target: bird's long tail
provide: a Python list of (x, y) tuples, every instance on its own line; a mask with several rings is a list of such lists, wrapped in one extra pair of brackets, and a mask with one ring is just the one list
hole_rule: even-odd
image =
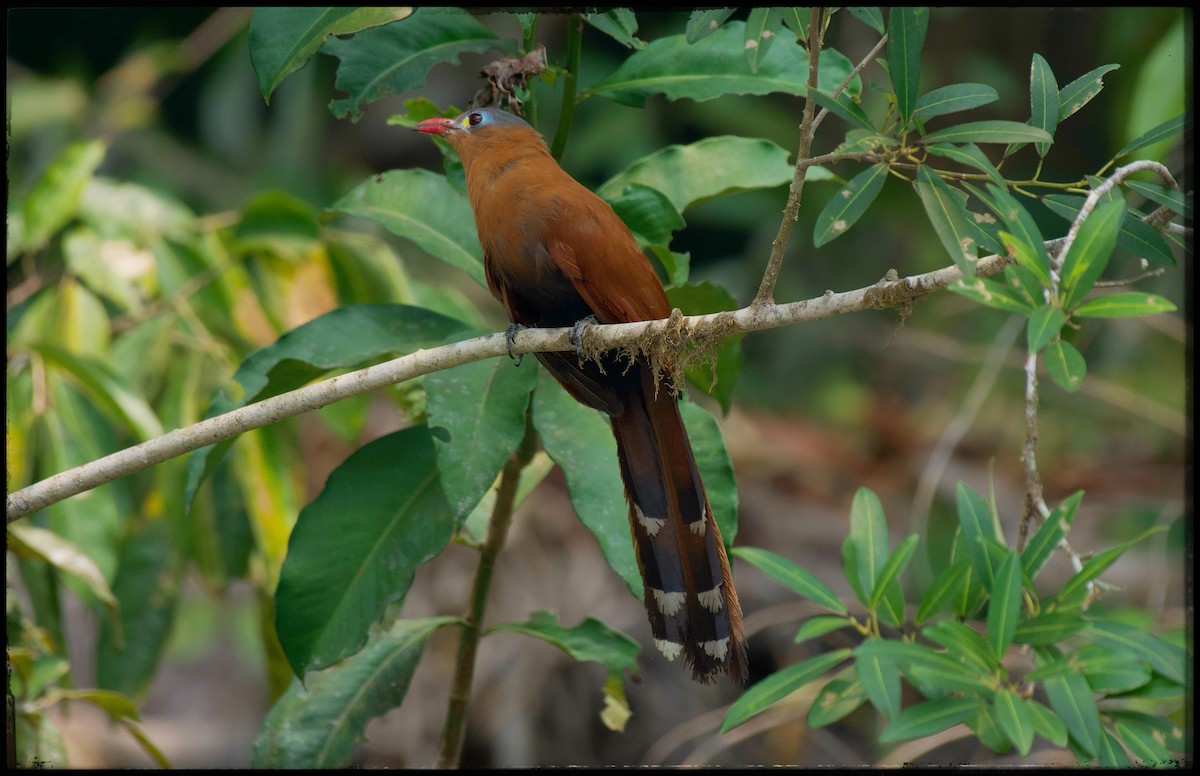
[(645, 585), (645, 602), (656, 647), (670, 660), (681, 656), (699, 682), (708, 683), (721, 673), (729, 673), (735, 681), (745, 681), (745, 646), (742, 634), (741, 611), (721, 536), (711, 511), (675, 397), (665, 387), (656, 392), (651, 370), (642, 366), (640, 383), (626, 399), (624, 411), (611, 418), (622, 474), (630, 506), (630, 523), (638, 562)]

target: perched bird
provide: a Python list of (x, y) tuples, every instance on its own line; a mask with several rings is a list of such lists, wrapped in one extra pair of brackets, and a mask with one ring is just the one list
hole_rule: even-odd
[[(609, 205), (567, 174), (551, 156), (541, 135), (521, 118), (497, 109), (480, 108), (451, 119), (435, 118), (417, 123), (415, 130), (442, 137), (460, 155), (484, 257), (488, 287), (518, 326), (567, 327), (592, 318), (603, 324), (667, 318), (671, 312), (662, 284), (627, 227)], [(744, 682), (745, 654), (740, 608), (718, 526), (714, 520), (675, 396), (657, 387), (651, 366), (640, 358), (631, 367), (609, 355), (598, 365), (566, 351), (536, 354), (540, 361), (577, 401), (608, 414), (616, 441), (637, 559), (644, 581), (646, 605), (655, 645), (670, 660), (680, 657), (702, 684), (725, 672)]]

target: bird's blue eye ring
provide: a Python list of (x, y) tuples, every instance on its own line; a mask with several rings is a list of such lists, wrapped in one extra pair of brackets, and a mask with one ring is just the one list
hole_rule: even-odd
[(468, 118), (468, 121), (471, 126), (475, 126), (481, 123), (483, 119), (482, 114), (478, 113), (471, 113)]

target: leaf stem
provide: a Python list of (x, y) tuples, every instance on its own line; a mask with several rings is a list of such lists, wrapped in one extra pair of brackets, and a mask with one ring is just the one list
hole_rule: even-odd
[(575, 13), (568, 15), (567, 28), (567, 60), (564, 78), (564, 91), (558, 124), (551, 149), (552, 156), (557, 160), (561, 160), (572, 124), (575, 107), (578, 73), (580, 67), (583, 21), (580, 14)]
[(531, 408), (527, 407), (525, 436), (504, 466), (489, 524), (488, 535), (481, 548), (469, 605), (460, 639), (437, 765), (438, 768), (458, 768), (464, 743), (467, 712), (479, 641), (482, 635), (482, 626), (496, 560), (504, 544), (512, 518), (517, 488), (522, 470), (528, 465), (536, 451), (537, 437), (532, 424)]

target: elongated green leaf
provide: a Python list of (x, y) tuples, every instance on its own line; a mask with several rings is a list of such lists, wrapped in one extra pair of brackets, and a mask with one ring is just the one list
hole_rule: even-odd
[(1032, 746), (1034, 734), (1034, 722), (1026, 701), (1017, 695), (1013, 690), (1006, 688), (996, 694), (992, 708), (992, 714), (999, 728), (1018, 750), (1022, 756), (1027, 756)]
[(726, 447), (720, 425), (712, 414), (690, 401), (683, 401), (680, 405), (680, 411), (692, 446), (695, 459), (709, 499), (711, 509), (727, 548), (732, 546), (738, 531), (738, 492), (732, 462)]
[(1158, 738), (1156, 729), (1130, 721), (1121, 720), (1116, 723), (1116, 729), (1122, 740), (1143, 767), (1156, 767), (1173, 766), (1178, 762)]
[(362, 648), (370, 626), (381, 618), (388, 607), (404, 599), (417, 568), (440, 552), (450, 538), (454, 520), (438, 479), (430, 429), (419, 425), (382, 437), (360, 448), (330, 475), (321, 494), (301, 511), (293, 529), (275, 597), (276, 632), (296, 676), (327, 667)]
[(696, 10), (692, 11), (687, 22), (686, 33), (686, 39), (689, 44), (695, 43), (713, 33), (735, 12), (736, 8), (718, 8), (720, 9)]
[(986, 173), (996, 185), (1005, 185), (1004, 178), (984, 153), (974, 143), (965, 143), (960, 146), (948, 144), (935, 144), (927, 146), (927, 150), (932, 154), (948, 158)]
[(839, 649), (798, 663), (773, 674), (750, 688), (732, 705), (722, 722), (721, 732), (725, 733), (765, 710), (770, 706), (836, 667), (851, 656), (850, 649)]
[(938, 116), (967, 110), (994, 102), (1000, 97), (995, 89), (987, 85), (975, 83), (961, 83), (938, 88), (923, 95), (916, 101), (912, 118), (922, 121)]
[(984, 694), (994, 691), (992, 679), (984, 672), (945, 653), (938, 652), (924, 645), (896, 640), (875, 638), (866, 640), (855, 649), (856, 659), (879, 658), (893, 663), (913, 678), (925, 681), (946, 691), (962, 691)]
[(882, 602), (885, 592), (898, 583), (899, 577), (906, 568), (916, 548), (919, 538), (918, 534), (912, 534), (900, 543), (884, 564), (876, 580), (870, 603), (872, 609), (878, 607)]
[(855, 669), (872, 704), (889, 720), (895, 719), (900, 712), (901, 696), (900, 678), (896, 664), (892, 661), (874, 654), (857, 654), (855, 662)]
[(1019, 643), (1035, 645), (1056, 644), (1081, 630), (1087, 623), (1075, 613), (1065, 612), (1049, 612), (1024, 620), (1017, 626), (1013, 640)]
[(845, 615), (848, 611), (831, 589), (805, 569), (792, 561), (767, 550), (743, 546), (732, 549), (732, 554), (739, 559), (749, 563), (777, 582), (791, 589), (801, 596), (817, 603), (832, 611)]
[(900, 713), (880, 734), (880, 741), (885, 743), (920, 738), (938, 733), (969, 719), (980, 711), (982, 707), (981, 701), (975, 698), (947, 698), (925, 701), (914, 705)]
[(639, 26), (634, 11), (628, 8), (617, 8), (601, 12), (584, 14), (584, 18), (590, 25), (606, 34), (627, 48), (636, 49), (641, 49), (647, 46), (645, 42), (635, 36)]
[[(1176, 261), (1170, 247), (1162, 234), (1141, 219), (1132, 215), (1123, 219), (1117, 241), (1117, 246), (1139, 257), (1158, 263), (1174, 266)], [(1044, 197), (1043, 201), (1051, 211), (1070, 221), (1074, 221), (1085, 200), (1082, 196), (1056, 194)]]
[(1114, 159), (1127, 155), (1133, 152), (1183, 133), (1192, 125), (1192, 113), (1185, 113), (1168, 120), (1131, 141), (1118, 151)]
[(1064, 292), (1064, 308), (1071, 310), (1080, 303), (1103, 272), (1116, 244), (1116, 238), (1125, 214), (1125, 203), (1119, 200), (1101, 203), (1084, 221), (1080, 226), (1075, 239), (1063, 260), (1062, 285)]
[(1083, 495), (1083, 491), (1076, 491), (1055, 508), (1037, 530), (1026, 546), (1022, 554), (1022, 566), (1024, 574), (1031, 579), (1035, 578), (1069, 530)]
[(977, 231), (966, 208), (966, 194), (949, 186), (926, 165), (920, 165), (914, 186), (930, 221), (949, 256), (968, 279), (973, 278), (978, 257), (978, 242)]
[(1146, 685), (1151, 679), (1151, 669), (1140, 655), (1133, 655), (1120, 646), (1113, 648), (1108, 644), (1086, 644), (1074, 653), (1078, 660), (1077, 665), (1094, 691), (1109, 694), (1126, 692)]
[(1061, 748), (1067, 746), (1068, 734), (1065, 726), (1050, 709), (1033, 699), (1029, 699), (1026, 703), (1035, 732), (1043, 738)]
[(637, 658), (640, 648), (637, 642), (628, 636), (611, 628), (599, 620), (589, 617), (576, 626), (566, 627), (559, 624), (555, 613), (540, 611), (531, 614), (528, 621), (521, 623), (504, 623), (490, 627), (488, 632), (514, 632), (540, 639), (557, 647), (577, 661), (592, 661), (600, 663), (611, 673), (618, 673), (627, 669), (637, 674)]
[(817, 218), (814, 230), (814, 247), (820, 247), (848, 231), (866, 211), (882, 189), (890, 167), (885, 163), (879, 163), (858, 174), (844, 187), (834, 194)]
[(920, 57), (928, 28), (929, 16), (928, 7), (894, 7), (889, 11), (887, 53), (889, 70), (895, 93), (902, 124), (906, 126), (910, 123), (920, 92), (921, 62)]
[(819, 615), (808, 619), (798, 630), (794, 638), (794, 643), (800, 643), (829, 633), (853, 625), (853, 621), (849, 617), (833, 615)]
[[(1034, 53), (1032, 60), (1030, 82), (1031, 114), (1030, 124), (1052, 136), (1057, 128), (1059, 113), (1059, 91), (1056, 79), (1047, 61), (1039, 54)], [(1049, 149), (1050, 143), (1036, 143), (1038, 155), (1044, 157)]]
[(920, 602), (915, 621), (918, 626), (938, 613), (955, 599), (961, 590), (966, 580), (966, 576), (970, 569), (969, 563), (965, 561), (959, 561), (948, 566), (938, 574)]
[(745, 29), (744, 55), (752, 73), (757, 73), (759, 64), (766, 56), (778, 33), (782, 22), (784, 11), (783, 7), (752, 8)]
[(96, 564), (83, 549), (54, 532), (30, 524), (26, 521), (8, 525), (8, 548), (20, 557), (36, 558), (80, 581), (96, 599), (104, 603), (109, 609), (110, 615), (115, 616), (119, 614), (119, 604), (104, 576)]
[(973, 566), (986, 578), (986, 552), (982, 544), (983, 539), (999, 539), (1000, 532), (990, 507), (985, 499), (964, 483), (959, 482), (956, 489), (956, 502), (959, 521), (962, 532), (961, 537)]
[(868, 698), (866, 690), (858, 676), (854, 667), (847, 670), (846, 676), (833, 679), (823, 688), (810, 708), (807, 720), (810, 729), (818, 729), (829, 725), (845, 717), (860, 707)]
[(786, 7), (784, 11), (783, 20), (786, 27), (790, 30), (797, 41), (806, 41), (810, 24), (812, 20), (812, 9), (808, 7)]
[(475, 231), (473, 213), (465, 194), (451, 187), (444, 176), (420, 169), (392, 170), (363, 182), (335, 202), (332, 211), (376, 221), (393, 233), (411, 240), (433, 256), (465, 271), (481, 285), (485, 285), (482, 262), (482, 250)]
[(977, 673), (987, 675), (996, 671), (1000, 666), (1000, 662), (991, 652), (983, 637), (968, 625), (953, 619), (940, 621), (923, 629), (922, 635), (947, 649), (950, 656), (960, 662), (969, 662)]
[(1106, 728), (1101, 728), (1100, 745), (1098, 756), (1099, 766), (1105, 768), (1113, 768), (1128, 769), (1131, 765), (1129, 758), (1119, 740)]
[(596, 194), (612, 202), (626, 193), (631, 185), (645, 186), (663, 193), (680, 214), (690, 207), (720, 196), (761, 188), (779, 186), (792, 180), (794, 168), (788, 161), (788, 152), (771, 141), (730, 136), (719, 136), (705, 139), (689, 145), (670, 146), (638, 160), (599, 187)]
[(925, 136), (923, 140), (925, 144), (940, 143), (1024, 143), (1028, 142), (1045, 143), (1053, 142), (1052, 136), (1042, 129), (1018, 122), (1003, 120), (986, 120), (962, 124), (932, 132)]
[(344, 35), (405, 18), (412, 13), (412, 8), (268, 7), (258, 7), (251, 18), (249, 45), (252, 65), (255, 71), (264, 100), (268, 102), (272, 93), (285, 77), (303, 67), (318, 51), (331, 35)]
[[(807, 56), (801, 45), (787, 38), (776, 41), (759, 61), (757, 72), (752, 72), (744, 56), (745, 22), (731, 21), (701, 40), (690, 44), (683, 35), (662, 37), (630, 56), (609, 76), (579, 93), (579, 102), (595, 96), (603, 96), (626, 105), (641, 107), (649, 96), (661, 94), (669, 100), (686, 98), (702, 101), (728, 94), (762, 95), (779, 92), (800, 96), (807, 92)], [(846, 57), (832, 49), (824, 49), (820, 56), (818, 89), (831, 93), (854, 68)], [(860, 93), (861, 85), (857, 77), (849, 88), (852, 94)]]
[(969, 280), (961, 279), (950, 285), (948, 290), (995, 309), (1027, 316), (1031, 315), (1035, 308), (1018, 293), (1007, 286), (988, 278), (975, 277)]
[(163, 431), (162, 424), (147, 401), (126, 378), (103, 361), (72, 353), (61, 347), (41, 343), (33, 345), (33, 349), (44, 357), (46, 362), (69, 374), (94, 404), (115, 420), (130, 430), (139, 441), (146, 441), (161, 435)]
[(1101, 732), (1098, 709), (1091, 689), (1082, 675), (1068, 671), (1048, 677), (1042, 683), (1052, 708), (1065, 726), (1073, 741), (1087, 753), (1094, 756), (1098, 750)]
[(1140, 181), (1128, 180), (1124, 184), (1127, 188), (1140, 194), (1155, 203), (1170, 209), (1177, 214), (1191, 218), (1193, 214), (1193, 205), (1190, 198), (1180, 191), (1167, 188), (1163, 186)]
[(1027, 345), (1030, 351), (1034, 353), (1040, 352), (1053, 338), (1057, 337), (1066, 321), (1066, 315), (1061, 309), (1048, 305), (1043, 305), (1030, 314), (1027, 330)]
[(108, 148), (102, 140), (92, 140), (72, 144), (62, 149), (54, 158), (21, 204), (22, 224), (20, 245), (23, 249), (38, 250), (45, 246), (49, 239), (74, 216), (84, 188), (105, 157)]
[(1060, 123), (1068, 117), (1077, 112), (1099, 93), (1103, 87), (1103, 76), (1109, 72), (1120, 68), (1115, 63), (1096, 68), (1071, 82), (1059, 91), (1059, 112), (1058, 119)]
[(1064, 584), (1055, 597), (1059, 601), (1066, 600), (1075, 591), (1102, 573), (1130, 548), (1151, 536), (1167, 529), (1166, 525), (1156, 525), (1144, 531), (1134, 538), (1096, 554), (1085, 563), (1082, 569)]
[(811, 95), (815, 102), (820, 106), (826, 109), (850, 123), (868, 131), (876, 132), (873, 123), (860, 106), (847, 96), (844, 91), (835, 98), (818, 90), (814, 90)]
[(400, 95), (411, 89), (422, 86), (432, 67), (444, 62), (457, 63), (462, 54), (480, 54), (496, 49), (511, 53), (515, 46), (515, 42), (499, 39), (488, 28), (464, 11), (447, 8), (421, 8), (401, 23), (367, 29), (346, 40), (334, 37), (325, 42), (322, 51), (340, 60), (335, 84), (337, 89), (347, 93), (350, 97), (330, 101), (330, 110), (338, 119), (350, 116), (353, 121), (359, 120), (367, 103), (391, 95)]
[[(1003, 221), (1012, 239), (1004, 239), (1005, 245), (1010, 247), (1021, 266), (1032, 273), (1045, 285), (1049, 285), (1049, 258), (1042, 235), (1036, 223), (1028, 211), (1001, 186), (989, 183), (986, 192), (967, 183), (966, 187)], [(1001, 231), (1001, 238), (1006, 235)]]
[(858, 581), (862, 589), (869, 597), (868, 601), (874, 600), (874, 592), (877, 580), (890, 555), (889, 539), (887, 525), (882, 505), (877, 495), (868, 488), (861, 487), (856, 491), (851, 508), (851, 526), (850, 537), (856, 545), (858, 563), (857, 574)]
[(1083, 356), (1072, 344), (1060, 338), (1047, 346), (1043, 353), (1043, 357), (1048, 373), (1057, 385), (1066, 391), (1071, 392), (1077, 391), (1086, 375), (1087, 364)]
[(853, 536), (848, 535), (842, 544), (843, 575), (859, 600), (865, 607), (869, 599), (860, 582), (858, 553), (855, 540)]
[(350, 768), (354, 745), (365, 739), (366, 728), (370, 720), (399, 706), (404, 698), (428, 637), (439, 628), (457, 621), (453, 618), (438, 617), (414, 620), (398, 620), (387, 629), (374, 631), (363, 649), (334, 666), (310, 673), (303, 682), (296, 678), (271, 709), (253, 749), (252, 765), (257, 768)]
[(1148, 632), (1127, 624), (1111, 620), (1095, 620), (1090, 623), (1089, 633), (1098, 643), (1118, 649), (1138, 659), (1147, 661), (1155, 671), (1174, 682), (1184, 684), (1190, 655), (1182, 648), (1172, 644)]
[(1175, 311), (1177, 306), (1160, 295), (1135, 292), (1123, 292), (1110, 294), (1092, 299), (1081, 304), (1072, 313), (1079, 317), (1100, 317), (1104, 318), (1123, 317), (1134, 317)]

